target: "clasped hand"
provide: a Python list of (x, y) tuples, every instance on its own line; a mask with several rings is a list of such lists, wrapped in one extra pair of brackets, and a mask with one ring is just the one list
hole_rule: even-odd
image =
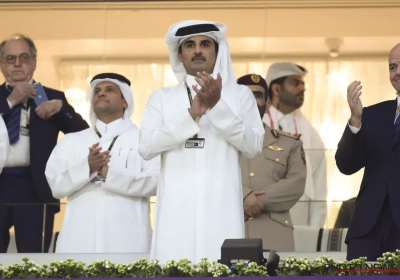
[(255, 217), (259, 215), (263, 212), (264, 208), (264, 206), (260, 200), (256, 197), (266, 194), (265, 193), (264, 191), (253, 191), (245, 197), (243, 202), (244, 214), (244, 220), (246, 221)]
[(62, 106), (62, 100), (56, 100), (55, 99), (41, 103), (39, 106), (37, 106), (35, 110), (38, 116), (43, 119), (45, 120), (49, 119), (57, 113), (59, 112)]
[(88, 161), (90, 170), (90, 173), (96, 172), (104, 178), (106, 178), (108, 170), (108, 164), (110, 160), (111, 156), (109, 151), (107, 150), (103, 152), (100, 152), (102, 148), (100, 147), (98, 142), (91, 147), (89, 149)]
[(198, 72), (195, 79), (201, 88), (199, 90), (196, 86), (192, 86), (193, 90), (196, 92), (196, 96), (194, 97), (192, 105), (189, 112), (194, 119), (205, 114), (208, 109), (212, 109), (218, 102), (220, 100), (222, 87), (222, 79), (219, 72), (216, 79), (207, 73), (203, 71), (202, 73)]

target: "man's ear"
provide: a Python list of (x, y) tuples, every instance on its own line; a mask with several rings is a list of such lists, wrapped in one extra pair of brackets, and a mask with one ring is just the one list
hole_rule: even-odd
[(182, 55), (182, 54), (180, 51), (178, 54), (178, 58), (181, 63), (183, 58)]
[(274, 96), (279, 98), (279, 94), (281, 90), (281, 86), (278, 84), (273, 84), (272, 87), (273, 96)]

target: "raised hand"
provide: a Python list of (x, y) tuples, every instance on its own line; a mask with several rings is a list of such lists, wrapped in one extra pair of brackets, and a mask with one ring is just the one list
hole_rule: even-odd
[(362, 86), (360, 81), (354, 81), (348, 86), (347, 91), (347, 99), (350, 109), (351, 112), (350, 125), (359, 128), (361, 125), (361, 120), (363, 107), (362, 104), (360, 97), (362, 93), (361, 88), (362, 90)]
[(13, 106), (17, 105), (21, 103), (29, 98), (33, 98), (36, 94), (36, 90), (32, 84), (27, 82), (23, 82), (25, 83), (17, 83), (14, 87), (11, 93), (8, 98), (8, 100), (12, 105)]
[(216, 80), (209, 74), (203, 71), (202, 73), (198, 72), (195, 78), (198, 84), (200, 85), (201, 89), (197, 89), (194, 85), (193, 88), (197, 94), (206, 105), (211, 109), (217, 104), (220, 99), (221, 95), (222, 85), (222, 79), (219, 73), (218, 74)]
[(193, 100), (193, 102), (191, 108), (190, 107), (189, 112), (193, 119), (195, 120), (199, 117), (205, 114), (205, 113), (208, 109), (210, 107), (206, 104), (204, 102), (198, 95), (196, 95)]

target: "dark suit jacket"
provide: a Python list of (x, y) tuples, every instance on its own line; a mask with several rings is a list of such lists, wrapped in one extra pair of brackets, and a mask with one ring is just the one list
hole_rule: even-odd
[(338, 213), (334, 228), (348, 228), (350, 224), (351, 218), (354, 212), (356, 198), (352, 198), (344, 202), (343, 200), (343, 202)]
[(389, 194), (392, 213), (396, 224), (400, 229), (400, 140), (393, 144), (393, 131), (395, 115), (397, 107), (397, 100), (387, 101), (363, 109), (362, 121), (362, 125), (360, 130), (357, 134), (353, 134), (347, 124), (343, 135), (338, 145), (338, 149), (335, 156), (337, 166), (342, 173), (350, 175), (365, 167), (361, 186), (355, 204), (355, 208), (346, 239), (346, 243), (353, 238), (365, 236), (371, 230), (375, 224), (382, 208), (387, 193)]
[[(46, 203), (54, 203), (59, 201), (53, 197), (44, 173), (47, 161), (51, 153), (57, 142), (59, 132), (68, 133), (80, 131), (89, 127), (87, 123), (80, 115), (76, 113), (71, 105), (66, 100), (64, 93), (50, 88), (44, 87), (49, 100), (56, 99), (62, 100), (63, 104), (60, 112), (56, 114), (49, 120), (44, 120), (38, 117), (35, 111), (36, 105), (32, 98), (29, 100), (30, 110), (30, 168), (34, 184), (39, 197)], [(9, 92), (3, 83), (0, 87), (0, 113), (6, 122), (6, 120), (11, 111), (8, 104), (7, 99)]]

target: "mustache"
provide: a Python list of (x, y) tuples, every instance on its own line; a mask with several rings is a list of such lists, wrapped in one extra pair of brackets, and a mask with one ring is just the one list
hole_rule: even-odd
[(205, 59), (200, 53), (199, 55), (195, 55), (192, 59), (192, 61), (200, 59), (201, 60), (205, 61)]

